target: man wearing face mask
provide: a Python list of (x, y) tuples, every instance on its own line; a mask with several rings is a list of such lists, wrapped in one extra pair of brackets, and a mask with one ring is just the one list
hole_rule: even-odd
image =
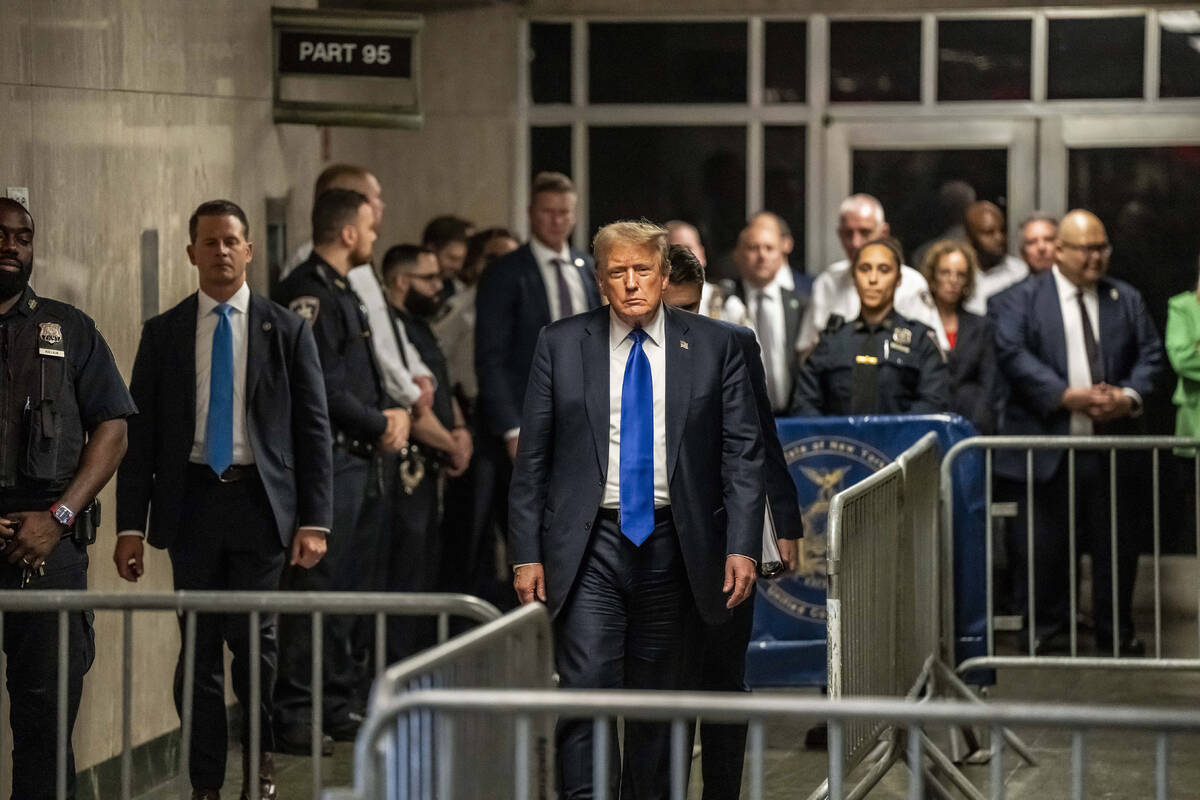
[[(89, 317), (70, 305), (38, 296), (28, 285), (33, 267), (34, 221), (31, 214), (15, 200), (0, 197), (0, 359), (6, 376), (0, 411), (0, 589), (86, 590), (87, 546), (95, 540), (94, 499), (116, 470), (127, 447), (126, 417), (137, 412), (106, 343)], [(13, 733), (12, 797), (55, 798), (58, 697), (59, 627), (56, 613), (5, 613), (3, 645)], [(67, 617), (67, 704), (66, 797), (75, 797), (75, 771), (70, 735), (80, 703), (83, 680), (95, 654), (91, 612), (76, 611)]]
[[(386, 559), (384, 588), (389, 591), (435, 591), (441, 551), (440, 522), (444, 477), (457, 477), (467, 469), (472, 455), (472, 439), (461, 410), (453, 394), (445, 355), (430, 324), (440, 309), (443, 284), (436, 255), (431, 249), (410, 244), (399, 244), (389, 249), (382, 260), (382, 284), (396, 322), (434, 376), (435, 387), (431, 408), (415, 410), (409, 452), (397, 461), (389, 554)], [(395, 617), (389, 622), (388, 659), (391, 663), (435, 642), (435, 632), (430, 621), (420, 621)]]

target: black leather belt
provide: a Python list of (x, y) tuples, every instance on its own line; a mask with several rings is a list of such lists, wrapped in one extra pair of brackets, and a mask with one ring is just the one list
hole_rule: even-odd
[[(672, 520), (671, 506), (665, 506), (654, 509), (654, 521), (655, 525)], [(598, 511), (598, 518), (619, 524), (620, 520), (620, 514), (619, 509), (602, 508)]]
[(189, 462), (189, 471), (192, 477), (215, 483), (232, 483), (259, 477), (255, 465), (230, 465), (222, 474), (218, 475), (208, 465)]
[(340, 449), (352, 455), (370, 459), (374, 453), (376, 448), (374, 442), (366, 442), (352, 437), (341, 431), (338, 431), (334, 433), (333, 445), (335, 449)]

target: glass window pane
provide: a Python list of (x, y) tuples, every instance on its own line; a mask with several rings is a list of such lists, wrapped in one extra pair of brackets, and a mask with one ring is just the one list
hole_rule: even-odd
[(805, 269), (804, 258), (806, 235), (806, 128), (802, 126), (764, 126), (764, 208), (777, 214), (787, 221), (791, 229), (795, 245), (789, 260), (790, 266), (801, 270)]
[(570, 103), (572, 82), (571, 25), (566, 23), (546, 23), (532, 22), (530, 26), (530, 74), (531, 98), (533, 103)]
[(589, 25), (589, 98), (592, 103), (741, 103), (747, 100), (747, 27), (745, 22), (692, 23), (673, 22), (669, 23), (593, 23)]
[(1048, 82), (1047, 99), (1084, 99), (1139, 98), (1143, 96), (1144, 52), (1144, 16), (1083, 19), (1050, 19), (1049, 24)]
[(1031, 73), (1032, 22), (1028, 20), (948, 20), (938, 22), (938, 101), (1000, 100), (1030, 100)]
[(572, 172), (572, 135), (570, 126), (532, 126), (530, 130), (530, 172), (531, 176), (543, 171), (556, 171), (570, 176)]
[(589, 219), (592, 230), (615, 220), (645, 217), (658, 223), (677, 218), (694, 224), (704, 237), (712, 280), (734, 276), (730, 255), (746, 216), (746, 129), (742, 126), (633, 126), (625, 127), (592, 127), (589, 131)]
[(765, 30), (764, 101), (768, 103), (802, 103), (806, 101), (807, 24), (802, 22), (766, 22)]
[(1162, 11), (1159, 16), (1161, 27), (1161, 44), (1160, 97), (1200, 97), (1200, 11)]
[(919, 21), (835, 21), (830, 24), (830, 100), (836, 102), (920, 102), (920, 87), (921, 25)]
[(945, 183), (962, 180), (973, 188), (978, 200), (989, 200), (1005, 211), (1007, 206), (1008, 151), (1002, 148), (984, 149), (908, 150), (857, 150), (853, 151), (852, 182), (855, 192), (865, 192), (876, 196), (883, 205), (892, 235), (901, 241), (909, 264), (916, 267), (914, 254), (923, 245), (940, 238), (961, 221), (940, 208), (939, 191)]

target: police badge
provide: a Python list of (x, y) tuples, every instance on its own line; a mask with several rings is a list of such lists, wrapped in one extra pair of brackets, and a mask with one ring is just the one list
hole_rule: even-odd
[(906, 346), (911, 345), (912, 337), (912, 333), (910, 329), (902, 327), (897, 327), (893, 330), (892, 339), (895, 344)]
[(64, 340), (60, 323), (54, 322), (40, 323), (39, 346), (39, 355), (61, 358), (65, 358), (65, 349), (63, 345)]
[(289, 304), (288, 309), (302, 318), (311, 322), (315, 322), (319, 313), (320, 302), (318, 298), (311, 296), (300, 296), (293, 299)]

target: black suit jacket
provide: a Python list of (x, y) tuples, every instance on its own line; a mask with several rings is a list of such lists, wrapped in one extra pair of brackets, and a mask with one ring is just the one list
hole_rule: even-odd
[[(1068, 387), (1068, 364), (1061, 304), (1053, 273), (1049, 269), (989, 299), (989, 317), (994, 325), (997, 362), (1009, 385), (1010, 392), (1000, 432), (1007, 435), (1067, 435), (1070, 431), (1070, 413), (1061, 404), (1061, 396)], [(1098, 281), (1099, 343), (1107, 384), (1135, 389), (1145, 401), (1150, 395), (1163, 365), (1162, 345), (1140, 294), (1126, 282), (1107, 277)], [(1025, 480), (1025, 452), (1001, 449), (994, 458), (996, 474), (1015, 480)], [(1061, 450), (1035, 450), (1034, 455), (1034, 478), (1039, 481), (1050, 480), (1063, 456)], [(1113, 434), (1136, 433), (1139, 420), (1125, 419), (1109, 423), (1098, 432)]]
[[(498, 260), (485, 271), (480, 281), (476, 297), (475, 360), (479, 390), (479, 401), (484, 429), (497, 437), (520, 426), (525, 391), (539, 331), (551, 322), (549, 302), (544, 281), (529, 243)], [(581, 277), (589, 309), (600, 306), (600, 299), (591, 256), (572, 250), (571, 255)]]
[[(793, 281), (793, 288), (790, 292), (783, 290), (784, 304), (785, 338), (781, 345), (787, 348), (787, 362), (789, 375), (786, 398), (790, 400), (794, 390), (795, 377), (801, 365), (800, 354), (794, 349), (799, 335), (801, 322), (812, 295), (813, 278), (785, 264), (784, 269), (791, 269)], [(735, 283), (735, 295), (749, 308), (745, 283), (740, 280)]]
[[(665, 307), (667, 466), (672, 515), (697, 608), (705, 620), (715, 625), (729, 618), (722, 589), (725, 557), (730, 553), (761, 559), (764, 504), (762, 435), (741, 347), (729, 325)], [(602, 308), (549, 325), (539, 336), (525, 398), (519, 449), (509, 495), (510, 559), (513, 563), (541, 562), (545, 568), (549, 608), (557, 615), (573, 586), (603, 495), (608, 465), (609, 431), (609, 309)]]
[[(298, 525), (330, 528), (332, 518), (332, 457), (330, 429), (320, 362), (311, 328), (297, 316), (252, 292), (247, 329), (246, 408), (247, 435), (284, 548), (289, 546)], [(195, 340), (198, 302), (195, 293), (171, 309), (145, 322), (129, 386), (140, 412), (129, 420), (129, 448), (117, 475), (117, 530), (147, 530), (149, 543), (160, 548), (168, 547), (181, 526), (187, 466), (195, 432)]]
[(948, 353), (947, 362), (950, 380), (951, 410), (972, 422), (980, 434), (989, 435), (995, 433), (995, 418), (994, 409), (997, 367), (995, 358), (993, 325), (988, 318), (959, 309), (955, 348)]

